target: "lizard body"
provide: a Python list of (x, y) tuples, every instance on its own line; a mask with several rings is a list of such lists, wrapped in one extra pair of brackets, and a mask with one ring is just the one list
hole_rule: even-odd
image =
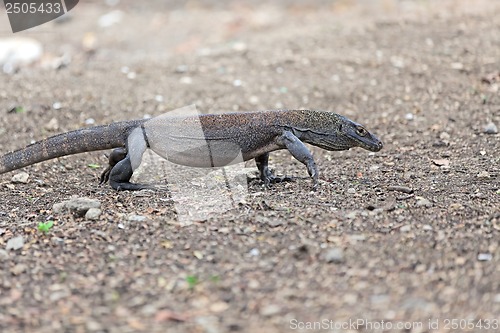
[(197, 167), (217, 167), (248, 160), (255, 159), (261, 178), (266, 184), (283, 180), (274, 176), (268, 168), (269, 152), (280, 149), (287, 149), (294, 157), (305, 165), (316, 187), (318, 182), (318, 172), (313, 157), (304, 142), (328, 150), (347, 150), (354, 147), (359, 147), (372, 151), (379, 151), (383, 146), (382, 142), (363, 127), (343, 116), (326, 111), (304, 110), (273, 110), (252, 112), (163, 117), (159, 120), (152, 119), (127, 121), (76, 130), (47, 138), (0, 157), (0, 174), (54, 158), (84, 152), (116, 148), (110, 155), (110, 164), (101, 177), (101, 181), (108, 181), (115, 190), (139, 190), (148, 186), (128, 182), (134, 170), (138, 165), (145, 149), (151, 148), (173, 163)]

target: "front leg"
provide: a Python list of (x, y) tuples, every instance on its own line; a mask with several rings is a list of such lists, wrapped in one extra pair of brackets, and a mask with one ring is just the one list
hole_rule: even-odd
[(265, 186), (269, 186), (269, 184), (283, 182), (292, 180), (292, 178), (286, 176), (282, 177), (278, 177), (274, 175), (271, 171), (268, 166), (269, 153), (265, 153), (255, 158), (256, 164), (259, 171), (259, 176), (262, 181), (263, 181)]
[(287, 149), (292, 155), (295, 158), (302, 163), (306, 165), (308, 172), (311, 177), (313, 181), (313, 190), (316, 190), (318, 186), (318, 171), (315, 162), (311, 153), (302, 141), (298, 138), (292, 133), (288, 131), (284, 131), (282, 135), (278, 137), (276, 142), (281, 146)]

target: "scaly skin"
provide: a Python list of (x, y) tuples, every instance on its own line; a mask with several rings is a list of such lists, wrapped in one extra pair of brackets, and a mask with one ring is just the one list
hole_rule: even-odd
[[(61, 134), (42, 140), (0, 157), (0, 174), (54, 158), (84, 152), (115, 148), (110, 157), (110, 165), (101, 176), (101, 181), (108, 181), (115, 190), (137, 190), (149, 187), (129, 182), (133, 172), (131, 157), (127, 150), (130, 145), (135, 146), (136, 137), (130, 135), (133, 130), (141, 126), (147, 144), (154, 150), (156, 146), (168, 151), (166, 158), (173, 163), (198, 167), (214, 167), (234, 163), (234, 157), (240, 153), (243, 160), (255, 159), (262, 179), (266, 185), (270, 183), (290, 179), (275, 177), (268, 168), (269, 152), (280, 149), (286, 149), (298, 160), (304, 164), (313, 180), (313, 188), (318, 186), (318, 173), (313, 157), (303, 142), (328, 150), (347, 150), (354, 147), (359, 147), (372, 151), (379, 151), (383, 146), (382, 142), (360, 125), (340, 115), (325, 111), (303, 110), (273, 110), (269, 111), (164, 118), (163, 123), (145, 120), (128, 121), (77, 130)], [(190, 145), (197, 146), (202, 141), (206, 147), (206, 151), (189, 150)], [(200, 137), (200, 127), (203, 133)]]
[(119, 122), (108, 125), (86, 128), (59, 134), (34, 143), (15, 151), (6, 154), (0, 158), (0, 174), (5, 173), (44, 161), (64, 156), (80, 153), (114, 148), (123, 146), (131, 129), (135, 128), (145, 121), (140, 120), (138, 121), (131, 121)]

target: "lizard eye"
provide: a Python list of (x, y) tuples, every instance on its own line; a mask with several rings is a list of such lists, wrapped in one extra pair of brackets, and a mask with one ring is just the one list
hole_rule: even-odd
[(356, 130), (357, 134), (363, 137), (367, 135), (367, 133), (366, 129), (360, 126), (356, 128)]

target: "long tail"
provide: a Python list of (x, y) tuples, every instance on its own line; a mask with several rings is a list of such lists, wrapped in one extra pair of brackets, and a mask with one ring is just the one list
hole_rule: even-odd
[(0, 174), (1, 174), (54, 158), (80, 153), (114, 148), (124, 146), (130, 130), (140, 125), (145, 120), (137, 120), (112, 123), (112, 124), (80, 129), (56, 135), (34, 143), (29, 145), (24, 148), (8, 153), (0, 157)]

